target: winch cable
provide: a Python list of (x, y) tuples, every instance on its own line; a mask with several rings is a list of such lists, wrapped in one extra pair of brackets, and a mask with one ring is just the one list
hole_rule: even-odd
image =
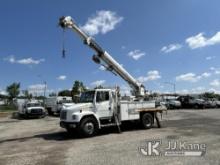
[(65, 43), (65, 29), (63, 27), (62, 38), (62, 58), (65, 58), (66, 56)]

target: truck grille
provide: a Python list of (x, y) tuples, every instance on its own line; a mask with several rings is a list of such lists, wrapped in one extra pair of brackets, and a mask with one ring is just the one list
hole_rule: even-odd
[(42, 114), (42, 109), (32, 109), (31, 112), (31, 114)]
[(62, 110), (60, 114), (60, 119), (62, 120), (66, 120), (67, 112), (67, 111)]

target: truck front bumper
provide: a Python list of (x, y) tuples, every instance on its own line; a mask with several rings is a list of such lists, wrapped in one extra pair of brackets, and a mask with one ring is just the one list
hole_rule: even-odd
[(70, 122), (60, 121), (60, 127), (67, 129), (73, 128), (71, 129), (73, 129), (78, 127), (78, 123), (74, 122)]
[(33, 118), (37, 117), (46, 116), (46, 113), (42, 111), (42, 112), (37, 113), (27, 112), (24, 114), (26, 117)]

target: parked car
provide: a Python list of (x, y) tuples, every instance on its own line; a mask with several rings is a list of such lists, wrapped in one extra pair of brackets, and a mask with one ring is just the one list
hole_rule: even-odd
[(20, 116), (25, 118), (34, 117), (44, 117), (46, 116), (46, 112), (44, 107), (43, 107), (39, 101), (33, 100), (32, 101), (28, 101), (23, 104), (22, 108), (20, 108), (19, 107), (18, 112)]
[(205, 101), (205, 108), (217, 108), (217, 102), (213, 99), (204, 99)]
[(179, 100), (173, 99), (165, 99), (165, 105), (167, 108), (168, 109), (177, 109), (181, 108), (181, 102)]
[(220, 101), (216, 99), (214, 99), (214, 101), (216, 104), (216, 108), (220, 108)]
[(187, 96), (189, 95), (185, 96), (180, 96), (176, 99), (179, 100), (181, 102), (182, 108), (189, 108), (202, 109), (206, 107), (207, 106), (207, 102), (206, 104), (205, 100), (196, 98), (191, 96)]

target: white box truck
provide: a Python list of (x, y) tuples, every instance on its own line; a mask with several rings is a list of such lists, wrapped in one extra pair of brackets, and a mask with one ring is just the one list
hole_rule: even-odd
[(63, 105), (63, 104), (67, 103), (65, 104), (73, 104), (72, 97), (62, 96), (54, 96), (56, 97), (52, 97), (46, 98), (45, 103), (45, 107), (48, 112), (49, 115), (59, 114), (61, 109)]

